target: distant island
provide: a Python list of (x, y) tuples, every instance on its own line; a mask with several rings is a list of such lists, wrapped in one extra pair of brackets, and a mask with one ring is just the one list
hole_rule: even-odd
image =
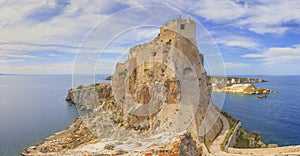
[(218, 82), (219, 84), (219, 82), (228, 83), (234, 84), (235, 83), (257, 83), (268, 82), (268, 81), (261, 78), (255, 78), (243, 77), (227, 76), (208, 76), (208, 80), (209, 78), (214, 83)]
[[(269, 82), (265, 80), (260, 78), (254, 78), (236, 77), (216, 76), (208, 76), (209, 81), (213, 92), (223, 92), (227, 93), (244, 94), (250, 94), (248, 95), (256, 94), (258, 98), (264, 98), (268, 97), (265, 95), (275, 93), (275, 90), (273, 90), (266, 88), (258, 88), (252, 83), (258, 83)], [(259, 95), (262, 94), (264, 95)]]

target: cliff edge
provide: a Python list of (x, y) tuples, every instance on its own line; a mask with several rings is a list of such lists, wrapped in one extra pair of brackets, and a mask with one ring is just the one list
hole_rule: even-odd
[(127, 62), (116, 64), (116, 69), (112, 79), (112, 83), (107, 83), (95, 84), (88, 87), (81, 87), (69, 90), (66, 100), (76, 104), (79, 110), (85, 110), (81, 117), (83, 121), (82, 124), (86, 128), (100, 140), (96, 143), (84, 144), (68, 149), (63, 155), (72, 155), (90, 153), (94, 155), (101, 154), (138, 155), (156, 155), (162, 153), (180, 155), (201, 155), (201, 144), (213, 141), (222, 129), (222, 122), (219, 117), (219, 113), (211, 101), (211, 94), (206, 72), (204, 68), (204, 56), (199, 53), (196, 43), (196, 26), (195, 21), (189, 19), (185, 20), (180, 17), (172, 21), (163, 25), (160, 29), (160, 33), (156, 38), (149, 42), (132, 47), (129, 52)]

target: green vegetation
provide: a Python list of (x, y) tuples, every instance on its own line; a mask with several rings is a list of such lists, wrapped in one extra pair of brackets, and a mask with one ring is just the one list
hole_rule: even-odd
[(79, 85), (76, 89), (80, 89), (79, 90), (83, 88), (84, 86), (83, 85)]
[[(261, 137), (258, 132), (255, 132), (249, 133), (241, 127), (238, 130), (237, 134), (238, 134), (235, 146), (233, 147), (236, 148), (262, 148), (267, 146), (261, 141)], [(223, 111), (220, 113), (226, 117), (229, 123), (230, 127), (230, 128), (223, 142), (222, 143), (221, 148), (224, 152), (225, 148), (225, 146), (228, 144), (229, 138), (232, 135), (234, 130), (239, 122), (240, 121), (235, 119), (227, 113)]]
[[(227, 76), (210, 76), (212, 75), (208, 76), (207, 75), (208, 79), (216, 78), (217, 79), (228, 79), (226, 80), (234, 79), (238, 79), (242, 82), (247, 82), (249, 79), (255, 81), (255, 80), (259, 80), (259, 78), (249, 78), (241, 77)], [(265, 80), (261, 79), (261, 82), (268, 82)]]
[(237, 78), (239, 77), (227, 76), (210, 76), (212, 75), (208, 76), (207, 75), (208, 79), (215, 78), (227, 78), (228, 79)]
[(247, 133), (249, 132), (243, 129), (240, 129), (240, 131), (234, 147), (237, 148), (262, 148), (267, 146), (261, 141), (261, 137), (258, 132), (255, 131), (251, 133)]
[(109, 76), (108, 76), (104, 79), (107, 80), (112, 80), (113, 76), (111, 75)]
[(237, 120), (230, 115), (226, 112), (225, 111), (221, 111), (221, 114), (226, 117), (229, 123), (230, 127), (230, 129), (234, 128), (235, 126), (239, 121), (240, 120)]
[(100, 83), (94, 83), (96, 84), (92, 84), (88, 87), (95, 87), (100, 85)]
[[(100, 85), (100, 83), (95, 83), (88, 86), (89, 87), (96, 87)], [(79, 90), (84, 88), (84, 86), (82, 85), (80, 85), (75, 89)]]

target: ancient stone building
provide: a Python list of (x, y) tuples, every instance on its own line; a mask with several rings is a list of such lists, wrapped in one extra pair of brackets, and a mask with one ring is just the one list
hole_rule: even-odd
[[(213, 140), (222, 128), (221, 121), (212, 119), (218, 114), (213, 107), (209, 107), (210, 102), (210, 91), (208, 88), (208, 82), (206, 72), (203, 65), (204, 57), (199, 52), (196, 43), (196, 22), (188, 18), (185, 20), (178, 16), (178, 18), (162, 25), (158, 36), (150, 42), (134, 46), (129, 50), (128, 60), (124, 63), (117, 64), (115, 73), (113, 77), (113, 93), (116, 101), (123, 109), (125, 113), (130, 114), (126, 119), (131, 126), (150, 130), (179, 132), (186, 130), (192, 132), (192, 136), (198, 141), (203, 142), (203, 124), (204, 122), (208, 128), (204, 130), (209, 131), (206, 136), (207, 140)], [(207, 120), (205, 116), (210, 116)], [(210, 110), (208, 114), (206, 110)]]

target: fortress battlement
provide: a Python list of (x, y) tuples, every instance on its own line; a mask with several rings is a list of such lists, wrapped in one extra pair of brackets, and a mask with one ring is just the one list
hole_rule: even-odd
[(175, 19), (169, 22), (162, 25), (160, 29), (160, 34), (163, 34), (166, 30), (170, 30), (174, 31), (178, 36), (178, 34), (183, 36), (188, 39), (194, 43), (196, 43), (196, 21), (191, 19), (188, 16), (187, 19), (182, 19), (181, 16), (180, 16)]

